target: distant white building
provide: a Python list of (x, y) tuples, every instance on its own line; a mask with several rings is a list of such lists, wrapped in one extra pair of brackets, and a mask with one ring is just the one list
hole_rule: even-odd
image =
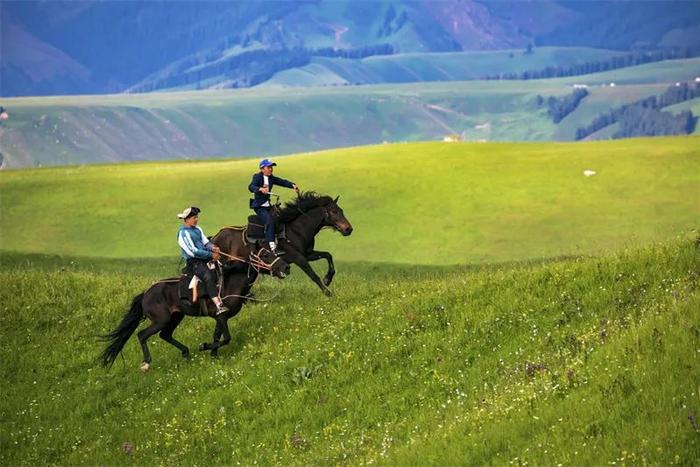
[(584, 84), (574, 84), (573, 87), (575, 89), (587, 89), (588, 87), (588, 85)]
[(611, 82), (610, 85), (610, 87), (614, 87), (617, 85), (613, 82)]

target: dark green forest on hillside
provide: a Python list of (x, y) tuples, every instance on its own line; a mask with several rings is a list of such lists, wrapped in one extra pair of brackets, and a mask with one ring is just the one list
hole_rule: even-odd
[(665, 107), (692, 99), (700, 97), (700, 83), (695, 83), (680, 83), (671, 86), (662, 94), (658, 96), (651, 96), (632, 103), (617, 107), (604, 114), (598, 115), (588, 126), (576, 130), (576, 140), (582, 139), (609, 125), (619, 122), (621, 127), (612, 137), (621, 138), (639, 136), (681, 135), (693, 133), (697, 123), (697, 117), (690, 111), (683, 111), (677, 114), (660, 111)]

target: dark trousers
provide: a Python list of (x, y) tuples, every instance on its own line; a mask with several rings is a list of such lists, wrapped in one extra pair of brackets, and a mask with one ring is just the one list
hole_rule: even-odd
[(276, 228), (275, 224), (275, 220), (272, 215), (269, 208), (263, 207), (255, 208), (256, 214), (264, 224), (265, 238), (267, 242), (273, 242), (275, 238), (275, 232)]
[(197, 276), (204, 284), (206, 294), (211, 298), (217, 297), (218, 293), (216, 285), (216, 276), (215, 272), (207, 267), (207, 260), (196, 258), (191, 258), (187, 260), (187, 266), (188, 270)]

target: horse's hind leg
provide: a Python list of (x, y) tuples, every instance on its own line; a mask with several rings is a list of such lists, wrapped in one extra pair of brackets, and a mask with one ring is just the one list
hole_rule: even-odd
[(151, 357), (147, 343), (148, 338), (164, 329), (169, 320), (165, 320), (161, 318), (142, 330), (138, 334), (138, 338), (141, 345), (144, 357), (143, 363), (141, 367), (143, 371), (148, 371), (150, 369)]
[(186, 346), (177, 340), (173, 338), (173, 332), (183, 319), (184, 314), (180, 313), (177, 313), (172, 316), (171, 320), (167, 323), (163, 330), (159, 334), (160, 338), (174, 346), (181, 351), (183, 357), (187, 359), (190, 355), (190, 352), (187, 346)]

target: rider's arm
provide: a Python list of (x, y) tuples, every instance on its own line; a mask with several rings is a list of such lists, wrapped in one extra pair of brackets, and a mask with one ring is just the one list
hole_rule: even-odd
[(293, 188), (295, 184), (291, 181), (274, 176), (270, 176), (271, 180), (274, 184), (283, 186), (289, 188)]
[(199, 231), (201, 236), (203, 245), (204, 245), (207, 250), (211, 250), (212, 245), (209, 240), (208, 238), (203, 231), (202, 227), (197, 226), (196, 227)]
[(178, 243), (188, 257), (193, 258), (198, 258), (207, 260), (212, 259), (212, 255), (211, 251), (204, 249), (200, 249), (196, 247), (194, 242), (191, 237), (189, 231), (184, 229), (179, 232), (178, 238)]
[[(255, 193), (259, 191), (262, 186), (262, 182), (264, 179), (258, 174), (254, 174), (251, 182), (248, 188), (250, 192)], [(260, 182), (260, 185), (256, 184)]]

